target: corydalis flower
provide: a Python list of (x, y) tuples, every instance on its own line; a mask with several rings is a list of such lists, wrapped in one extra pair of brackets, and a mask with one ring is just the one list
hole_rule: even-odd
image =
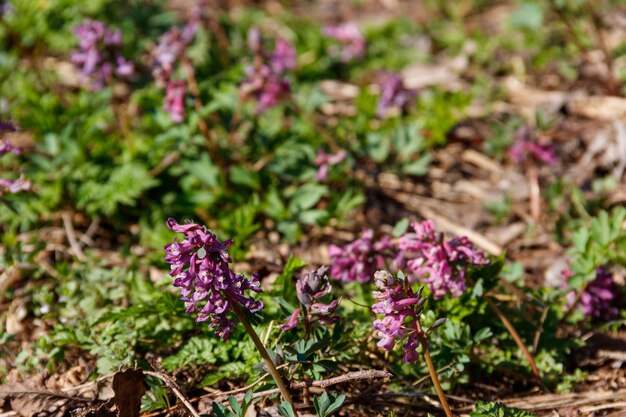
[(348, 22), (343, 24), (332, 26), (328, 26), (324, 27), (323, 32), (326, 36), (337, 41), (343, 45), (343, 48), (339, 54), (343, 62), (347, 62), (363, 56), (365, 52), (366, 44), (366, 40), (356, 23), (352, 22)]
[[(13, 180), (0, 178), (0, 195), (7, 193), (15, 194), (21, 191), (29, 190), (31, 186), (31, 182), (26, 179), (22, 173), (17, 179)], [(10, 153), (17, 155), (21, 154), (22, 148), (12, 145), (8, 138), (0, 141), (0, 157)], [(14, 132), (18, 129), (10, 122), (0, 122), (0, 134), (7, 132)]]
[(337, 321), (338, 317), (332, 315), (338, 307), (339, 302), (335, 300), (327, 304), (320, 302), (319, 300), (330, 293), (332, 289), (326, 274), (328, 270), (328, 266), (323, 266), (315, 271), (302, 275), (296, 282), (297, 297), (302, 307), (295, 309), (287, 323), (280, 328), (283, 332), (295, 328), (304, 308), (308, 323), (315, 322), (325, 324), (330, 324)]
[(347, 153), (345, 150), (341, 150), (334, 154), (328, 154), (322, 150), (319, 150), (315, 159), (314, 163), (318, 168), (315, 178), (320, 181), (324, 181), (327, 177), (329, 166), (338, 164), (343, 161), (346, 157)]
[(185, 235), (184, 240), (180, 242), (176, 238), (173, 243), (165, 246), (166, 257), (164, 258), (171, 268), (170, 275), (175, 278), (173, 285), (180, 288), (181, 298), (187, 306), (187, 313), (197, 312), (196, 322), (202, 322), (210, 320), (210, 326), (216, 330), (216, 334), (226, 340), (237, 323), (227, 317), (231, 307), (231, 303), (236, 303), (244, 309), (252, 313), (260, 311), (263, 307), (263, 303), (246, 294), (247, 289), (256, 292), (261, 292), (259, 277), (255, 274), (249, 279), (240, 274), (234, 273), (230, 268), (231, 259), (228, 250), (232, 243), (232, 239), (225, 242), (219, 241), (216, 236), (204, 227), (194, 223), (180, 225), (172, 218), (168, 218), (167, 225), (171, 230)]
[(154, 62), (153, 75), (158, 85), (163, 86), (167, 85), (178, 62), (183, 57), (188, 46), (194, 38), (197, 28), (196, 22), (190, 22), (182, 29), (175, 27), (171, 28), (161, 36), (156, 47), (152, 53)]
[(382, 118), (386, 115), (393, 109), (399, 110), (401, 112), (406, 111), (415, 98), (417, 94), (415, 90), (410, 90), (405, 87), (401, 75), (391, 73), (385, 75), (379, 85), (381, 92), (377, 104), (377, 115)]
[(423, 335), (419, 321), (425, 298), (421, 298), (421, 290), (416, 294), (405, 279), (401, 281), (386, 271), (382, 270), (374, 273), (374, 282), (379, 291), (374, 291), (373, 296), (378, 302), (372, 306), (372, 312), (385, 316), (381, 319), (374, 320), (373, 327), (376, 336), (380, 339), (376, 345), (388, 351), (393, 349), (396, 343), (403, 343), (404, 351), (403, 361), (407, 363), (414, 362), (420, 357), (417, 351), (420, 339)]
[(31, 187), (31, 182), (27, 180), (22, 174), (20, 177), (14, 180), (9, 180), (0, 178), (0, 195), (6, 192), (13, 194), (23, 191), (28, 191)]
[(290, 93), (290, 83), (285, 76), (287, 71), (295, 69), (296, 63), (296, 51), (285, 39), (277, 38), (273, 51), (265, 51), (261, 35), (257, 28), (251, 28), (248, 33), (248, 47), (254, 55), (253, 63), (245, 67), (246, 78), (240, 87), (242, 99), (254, 98), (258, 104), (257, 111), (261, 112), (268, 108), (274, 107), (282, 100), (288, 97)]
[[(606, 268), (598, 268), (594, 279), (588, 283), (581, 294), (577, 305), (580, 311), (586, 316), (597, 321), (615, 319), (619, 314), (619, 306), (623, 301), (619, 286), (613, 279), (612, 275)], [(572, 291), (567, 294), (568, 305), (571, 307), (576, 301), (576, 292)], [(574, 274), (568, 267), (562, 274), (566, 281)]]
[(428, 284), (434, 299), (439, 299), (448, 294), (457, 297), (463, 294), (466, 289), (465, 277), (469, 267), (487, 265), (489, 261), (482, 252), (476, 249), (466, 236), (456, 237), (448, 241), (444, 240), (443, 235), (436, 233), (434, 224), (430, 219), (420, 223), (416, 223), (412, 225), (414, 233), (407, 233), (399, 239), (399, 248), (404, 253), (404, 257), (408, 260), (406, 264), (411, 278)]
[(170, 114), (172, 121), (179, 123), (183, 121), (185, 113), (184, 99), (186, 91), (185, 81), (177, 80), (175, 81), (168, 81), (166, 88), (166, 95), (164, 103), (164, 110)]
[(134, 64), (123, 57), (120, 51), (122, 44), (122, 36), (120, 30), (111, 30), (102, 22), (88, 19), (74, 29), (74, 33), (78, 39), (79, 43), (79, 50), (75, 52), (71, 55), (72, 62), (81, 68), (81, 71), (84, 77), (91, 77), (93, 81), (92, 88), (96, 90), (102, 89), (107, 81), (115, 74), (122, 77), (130, 77), (134, 72)]
[(548, 164), (553, 164), (557, 162), (553, 147), (547, 144), (539, 143), (535, 137), (534, 131), (530, 127), (524, 126), (518, 129), (515, 134), (515, 141), (509, 150), (509, 154), (512, 160), (517, 163), (525, 163), (529, 158)]
[(344, 282), (368, 282), (377, 270), (384, 265), (385, 258), (394, 248), (393, 243), (390, 237), (385, 236), (374, 243), (372, 230), (365, 230), (362, 234), (360, 238), (342, 247), (332, 244), (329, 246), (328, 253), (332, 260), (331, 269), (331, 274), (333, 278)]

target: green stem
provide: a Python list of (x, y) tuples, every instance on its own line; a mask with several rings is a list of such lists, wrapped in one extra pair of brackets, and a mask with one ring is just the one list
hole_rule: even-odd
[(295, 405), (285, 385), (279, 372), (275, 366), (267, 350), (250, 323), (245, 316), (238, 303), (231, 299), (230, 297), (226, 296), (231, 306), (233, 311), (242, 323), (253, 341), (257, 349), (261, 355), (269, 372), (273, 378), (282, 396), (291, 406), (296, 416), (298, 416)]
[(453, 414), (448, 403), (443, 390), (440, 384), (436, 370), (433, 363), (429, 352), (428, 343), (426, 335), (422, 330), (419, 322), (416, 318), (415, 322), (418, 334), (422, 348), (422, 353), (427, 365), (430, 376), (438, 396), (443, 409), (447, 417), (453, 417)]

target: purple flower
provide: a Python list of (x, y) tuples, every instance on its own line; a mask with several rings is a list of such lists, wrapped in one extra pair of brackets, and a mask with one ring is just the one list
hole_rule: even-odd
[(168, 218), (167, 225), (172, 231), (185, 234), (184, 240), (180, 242), (176, 238), (173, 243), (165, 246), (165, 259), (171, 269), (170, 275), (175, 278), (173, 285), (180, 288), (181, 298), (186, 304), (188, 314), (197, 311), (196, 322), (210, 321), (210, 326), (216, 330), (216, 334), (226, 340), (237, 323), (227, 317), (232, 303), (236, 303), (244, 309), (252, 313), (260, 311), (263, 307), (263, 303), (246, 294), (247, 289), (257, 293), (261, 291), (259, 277), (255, 274), (249, 279), (239, 274), (235, 274), (230, 268), (231, 259), (228, 250), (233, 241), (220, 242), (216, 236), (204, 227), (194, 223), (179, 225), (174, 218)]
[(553, 164), (557, 162), (553, 147), (548, 144), (544, 144), (537, 142), (534, 132), (530, 127), (524, 126), (518, 129), (515, 134), (515, 143), (509, 148), (509, 154), (513, 161), (519, 164), (524, 163), (530, 158), (548, 164)]
[(330, 272), (334, 279), (344, 282), (359, 282), (364, 283), (369, 281), (376, 271), (384, 265), (386, 257), (394, 247), (393, 243), (390, 237), (386, 236), (375, 242), (373, 240), (373, 230), (364, 230), (360, 238), (342, 247), (332, 244), (329, 246), (328, 253), (332, 261)]
[(289, 70), (294, 70), (296, 66), (296, 52), (292, 45), (283, 39), (279, 37), (276, 41), (275, 48), (273, 52), (269, 54), (269, 64), (275, 74), (282, 74)]
[[(21, 191), (29, 190), (31, 186), (31, 182), (25, 179), (24, 175), (22, 173), (17, 179), (13, 180), (0, 178), (0, 195), (7, 193), (15, 194)], [(0, 157), (10, 153), (17, 155), (21, 154), (22, 148), (12, 145), (8, 138), (0, 141)], [(0, 134), (7, 132), (13, 132), (17, 131), (17, 127), (10, 122), (0, 122)]]
[(246, 78), (240, 87), (241, 95), (244, 100), (252, 98), (258, 102), (257, 111), (261, 112), (276, 105), (288, 97), (291, 91), (289, 80), (284, 76), (286, 72), (295, 68), (296, 64), (296, 51), (288, 42), (280, 38), (276, 40), (274, 51), (266, 51), (263, 46), (263, 41), (258, 28), (251, 28), (248, 33), (248, 46), (254, 55), (253, 63), (245, 67)]
[(435, 300), (439, 299), (448, 294), (457, 297), (463, 294), (466, 289), (465, 279), (467, 267), (486, 265), (489, 261), (482, 252), (476, 249), (467, 237), (456, 237), (448, 241), (444, 240), (443, 235), (436, 233), (434, 224), (430, 219), (420, 223), (413, 223), (414, 233), (407, 233), (399, 239), (399, 248), (403, 253), (409, 273), (409, 278), (428, 284)]
[(405, 353), (403, 359), (405, 363), (415, 362), (419, 357), (417, 350), (419, 344), (419, 340), (423, 335), (419, 321), (424, 300), (419, 294), (415, 294), (407, 281), (400, 281), (386, 271), (382, 270), (374, 273), (374, 282), (379, 291), (374, 291), (373, 295), (377, 302), (372, 306), (372, 310), (375, 314), (384, 315), (382, 319), (374, 320), (373, 327), (376, 337), (380, 339), (376, 345), (390, 352), (397, 343), (403, 343)]
[(391, 73), (385, 75), (379, 85), (381, 92), (377, 105), (377, 116), (382, 118), (392, 109), (396, 109), (402, 112), (406, 111), (414, 100), (417, 94), (415, 90), (410, 90), (405, 87), (401, 75)]
[(17, 193), (21, 191), (28, 191), (31, 187), (31, 182), (24, 178), (23, 173), (20, 177), (15, 180), (9, 180), (0, 178), (0, 195), (6, 192), (13, 194)]
[(194, 38), (197, 30), (197, 22), (189, 22), (181, 29), (177, 27), (173, 27), (163, 34), (160, 38), (156, 47), (152, 53), (154, 63), (153, 76), (159, 85), (163, 86), (167, 84), (170, 79), (178, 61), (182, 58), (188, 46)]
[(340, 163), (346, 158), (347, 152), (343, 149), (334, 154), (328, 154), (322, 150), (319, 150), (315, 159), (314, 164), (318, 167), (318, 171), (315, 178), (320, 181), (324, 181), (327, 177), (329, 166), (335, 165)]
[(302, 275), (296, 282), (297, 297), (301, 305), (301, 307), (294, 310), (287, 323), (279, 328), (283, 331), (291, 330), (296, 327), (299, 318), (304, 309), (307, 319), (307, 323), (317, 322), (324, 324), (330, 324), (337, 321), (338, 317), (332, 315), (338, 307), (339, 303), (336, 299), (327, 304), (317, 301), (330, 293), (332, 288), (326, 274), (328, 270), (328, 266), (323, 266), (315, 271)]
[(6, 15), (12, 14), (14, 10), (14, 7), (9, 0), (7, 0), (1, 4), (0, 5), (0, 17), (2, 17)]
[(97, 90), (102, 89), (114, 73), (122, 77), (128, 77), (133, 75), (134, 71), (134, 64), (123, 57), (120, 51), (122, 44), (122, 38), (121, 31), (109, 29), (103, 22), (87, 19), (83, 23), (74, 29), (74, 33), (78, 39), (79, 43), (79, 50), (71, 54), (71, 59), (74, 64), (82, 68), (81, 71), (84, 78), (91, 77), (92, 81), (92, 89)]
[(343, 49), (340, 54), (342, 61), (347, 62), (351, 61), (364, 55), (366, 46), (366, 40), (356, 23), (352, 22), (348, 22), (334, 26), (328, 26), (324, 27), (323, 32), (326, 36), (337, 41), (343, 45)]
[(186, 86), (184, 81), (178, 80), (173, 81), (168, 81), (166, 88), (166, 97), (164, 103), (164, 110), (169, 113), (171, 118), (176, 123), (183, 122), (185, 113), (184, 99), (186, 91)]
[(8, 139), (4, 139), (6, 140), (0, 141), (0, 156), (10, 153), (17, 155), (21, 154), (22, 150), (22, 148), (12, 145), (10, 141)]
[[(598, 268), (594, 279), (588, 283), (580, 296), (577, 307), (586, 316), (595, 321), (610, 320), (616, 318), (619, 314), (619, 307), (622, 303), (622, 296), (619, 285), (614, 281), (611, 273), (605, 268)], [(576, 291), (567, 293), (568, 305), (571, 306), (576, 302)], [(563, 277), (567, 280), (574, 274), (567, 268), (563, 273)]]

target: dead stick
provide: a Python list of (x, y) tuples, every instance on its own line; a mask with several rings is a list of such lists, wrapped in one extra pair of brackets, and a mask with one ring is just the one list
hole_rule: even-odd
[(539, 326), (536, 331), (533, 343), (533, 355), (536, 355), (537, 353), (538, 348), (541, 335), (543, 331), (543, 327), (548, 314), (549, 308), (546, 307), (545, 306), (541, 316)]
[(69, 212), (63, 211), (61, 215), (64, 226), (69, 242), (71, 248), (75, 255), (80, 261), (84, 261), (85, 257), (78, 242), (76, 238), (75, 232), (72, 223), (71, 216)]
[(532, 163), (527, 166), (528, 172), (528, 176), (530, 200), (530, 206), (531, 216), (535, 222), (538, 222), (541, 216), (541, 194), (538, 175), (537, 167)]
[[(360, 380), (366, 380), (390, 378), (394, 375), (386, 371), (378, 370), (366, 370), (364, 371), (357, 371), (348, 373), (340, 376), (318, 381), (307, 381), (290, 384), (290, 389), (301, 389), (305, 387), (318, 387), (322, 388), (346, 382)], [(252, 399), (271, 395), (279, 393), (279, 389), (276, 388), (268, 390), (262, 391), (252, 394)], [(243, 394), (238, 394), (237, 399), (243, 398)]]

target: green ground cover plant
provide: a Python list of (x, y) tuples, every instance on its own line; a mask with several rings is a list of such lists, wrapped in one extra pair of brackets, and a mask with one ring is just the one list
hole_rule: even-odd
[(5, 415), (208, 415), (230, 417), (470, 415), (474, 417), (543, 415), (575, 404), (584, 416), (623, 411), (624, 295), (626, 250), (624, 86), (623, 4), (618, 1), (425, 1), (414, 4), (368, 0), (339, 4), (330, 17), (321, 2), (245, 2), (232, 6), (219, 1), (11, 0), (0, 4), (0, 407)]

